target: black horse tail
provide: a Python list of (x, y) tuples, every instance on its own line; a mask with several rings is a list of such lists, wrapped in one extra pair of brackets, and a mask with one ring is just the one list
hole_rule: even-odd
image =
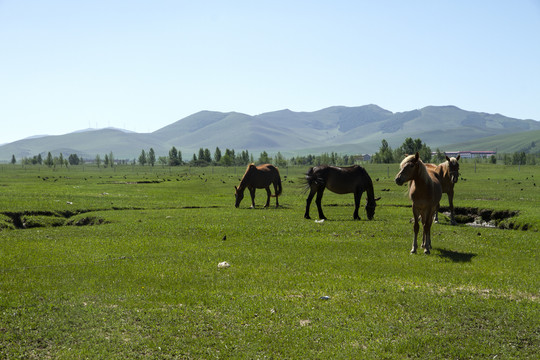
[(325, 184), (325, 179), (322, 175), (321, 173), (321, 169), (317, 169), (316, 167), (311, 167), (305, 175), (304, 179), (306, 184), (305, 189), (306, 191), (315, 185), (320, 186), (324, 186)]
[(279, 171), (276, 167), (277, 175), (274, 180), (276, 187), (276, 192), (273, 196), (272, 194), (271, 197), (277, 197), (281, 195), (282, 193), (283, 188), (282, 187), (281, 177), (280, 176)]
[(281, 195), (283, 190), (282, 185), (281, 178), (278, 173), (277, 182), (277, 191), (275, 195), (275, 197), (277, 197)]

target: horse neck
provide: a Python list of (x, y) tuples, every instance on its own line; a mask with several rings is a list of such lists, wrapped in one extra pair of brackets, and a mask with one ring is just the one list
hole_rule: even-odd
[(418, 187), (418, 185), (424, 184), (427, 185), (431, 185), (432, 181), (430, 176), (429, 175), (427, 168), (420, 160), (418, 164), (417, 172), (413, 180), (415, 180), (415, 186)]
[(241, 180), (239, 185), (238, 188), (239, 191), (243, 191), (249, 184), (252, 174), (252, 168), (250, 167), (249, 166)]

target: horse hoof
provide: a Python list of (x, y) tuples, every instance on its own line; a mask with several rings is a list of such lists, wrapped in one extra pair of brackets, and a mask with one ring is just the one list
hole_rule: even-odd
[(426, 249), (425, 251), (424, 249), (424, 254), (427, 255), (431, 254), (430, 253), (430, 250)]
[(410, 254), (416, 254), (417, 251), (414, 249), (410, 251)]

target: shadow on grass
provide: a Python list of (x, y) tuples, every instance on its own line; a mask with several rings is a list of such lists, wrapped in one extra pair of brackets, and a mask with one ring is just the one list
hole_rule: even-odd
[(466, 262), (470, 262), (472, 258), (476, 256), (476, 254), (468, 253), (463, 253), (450, 250), (440, 249), (434, 249), (440, 252), (439, 253), (438, 256), (445, 259), (448, 259), (454, 262), (459, 262), (461, 263)]

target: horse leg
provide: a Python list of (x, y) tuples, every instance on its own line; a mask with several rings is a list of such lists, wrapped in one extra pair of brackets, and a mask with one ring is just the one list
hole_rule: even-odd
[(273, 183), (274, 189), (274, 191), (276, 199), (276, 208), (279, 207), (278, 194), (277, 196), (278, 192), (278, 187), (276, 183), (276, 182)]
[(325, 188), (323, 187), (317, 191), (316, 203), (318, 210), (319, 215), (319, 219), (324, 220), (326, 220), (326, 218), (323, 213), (322, 208), (322, 199), (324, 191)]
[(355, 207), (353, 214), (353, 219), (356, 220), (360, 220), (360, 218), (358, 214), (360, 204), (362, 193), (359, 191), (355, 191), (354, 195)]
[(419, 229), (419, 214), (417, 209), (413, 206), (414, 225), (413, 230), (414, 228), (414, 237), (411, 252), (411, 254), (415, 254), (417, 250), (417, 240)]
[(438, 223), (438, 216), (440, 205), (440, 203), (438, 203), (436, 209), (435, 213), (435, 217), (434, 222), (437, 223)]
[(269, 186), (268, 186), (264, 189), (266, 189), (267, 195), (267, 201), (265, 206), (263, 207), (267, 208), (269, 207), (271, 195), (271, 191)]
[(432, 213), (431, 216), (426, 218), (426, 222), (423, 225), (424, 229), (423, 230), (424, 244), (424, 252), (426, 255), (430, 254), (431, 244), (431, 230), (433, 215), (432, 217)]
[(256, 189), (253, 187), (249, 187), (249, 190), (252, 202), (251, 208), (255, 208), (255, 193)]
[(454, 208), (453, 201), (453, 195), (454, 197), (453, 190), (451, 191), (449, 191), (447, 195), (448, 195), (449, 205), (450, 209), (451, 221), (451, 225), (456, 225)]
[(309, 214), (310, 206), (311, 203), (316, 191), (314, 188), (311, 188), (310, 192), (306, 200), (306, 208), (304, 216), (305, 219), (311, 219)]
[[(426, 236), (425, 225), (427, 221), (427, 216), (430, 213), (427, 211), (423, 211), (421, 215), (420, 214), (420, 218), (422, 225), (422, 231), (423, 229), (422, 236), (422, 242), (421, 246), (424, 250), (426, 247)], [(433, 216), (433, 214), (430, 215)], [(425, 218), (426, 220), (424, 220)]]

